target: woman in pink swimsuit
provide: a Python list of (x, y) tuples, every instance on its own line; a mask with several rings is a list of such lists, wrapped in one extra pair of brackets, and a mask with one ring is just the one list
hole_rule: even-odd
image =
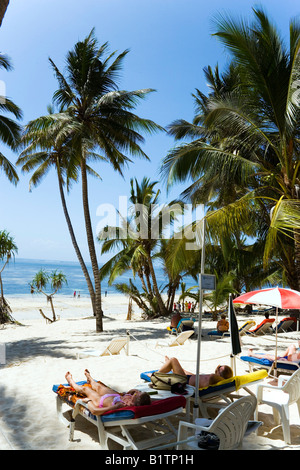
[(101, 415), (108, 411), (128, 406), (137, 406), (149, 404), (151, 403), (150, 396), (146, 392), (142, 392), (133, 389), (128, 391), (126, 394), (119, 393), (100, 382), (96, 382), (91, 376), (88, 370), (86, 368), (85, 373), (87, 379), (87, 383), (91, 386), (80, 386), (74, 381), (70, 372), (65, 375), (65, 377), (70, 386), (76, 390), (77, 392), (86, 396), (86, 398), (82, 400), (88, 403), (88, 408), (94, 415)]

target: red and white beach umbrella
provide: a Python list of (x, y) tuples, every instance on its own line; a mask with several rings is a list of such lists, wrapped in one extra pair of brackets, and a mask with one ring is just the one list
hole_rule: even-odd
[(280, 308), (285, 309), (300, 309), (300, 292), (294, 290), (277, 287), (273, 288), (269, 288), (252, 291), (241, 295), (233, 300), (233, 303), (237, 303), (258, 304), (271, 306)]
[[(258, 304), (262, 305), (266, 305), (276, 307), (276, 323), (278, 323), (278, 308), (287, 309), (300, 309), (300, 292), (290, 289), (275, 287), (252, 291), (241, 295), (233, 300), (233, 303)], [(277, 327), (276, 329), (275, 357), (275, 373), (276, 375), (277, 361)]]

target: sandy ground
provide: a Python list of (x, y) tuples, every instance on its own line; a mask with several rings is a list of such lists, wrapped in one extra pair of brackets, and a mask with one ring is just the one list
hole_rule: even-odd
[[(170, 338), (166, 329), (170, 319), (143, 321), (136, 307), (131, 321), (126, 320), (128, 300), (120, 295), (103, 298), (104, 320), (104, 332), (99, 334), (95, 333), (95, 320), (91, 314), (89, 299), (76, 299), (64, 297), (55, 299), (56, 310), (60, 320), (48, 325), (39, 313), (39, 308), (43, 308), (44, 313), (51, 317), (50, 308), (43, 299), (34, 297), (8, 299), (13, 310), (13, 316), (22, 325), (7, 325), (0, 329), (0, 342), (6, 353), (6, 363), (0, 367), (0, 450), (99, 450), (96, 428), (79, 417), (75, 432), (75, 441), (69, 442), (67, 428), (57, 419), (55, 396), (52, 390), (53, 384), (65, 383), (65, 373), (70, 370), (75, 380), (84, 380), (83, 370), (88, 367), (93, 377), (121, 391), (125, 391), (141, 383), (140, 372), (158, 368), (163, 363), (165, 355), (177, 357), (186, 369), (194, 373), (196, 366), (197, 338), (193, 338), (182, 346), (168, 347)], [(265, 423), (259, 430), (258, 436), (252, 435), (244, 441), (244, 449), (270, 450), (275, 449), (300, 450), (300, 421), (296, 404), (290, 407), (290, 418), (292, 445), (288, 446), (283, 442), (282, 427), (274, 425), (271, 407), (260, 406), (259, 419)], [(210, 340), (206, 333), (215, 328), (215, 322), (204, 317), (202, 324), (203, 334), (201, 345), (201, 373), (211, 373), (218, 364), (230, 364), (230, 339)], [(77, 353), (88, 348), (94, 348), (102, 351), (114, 336), (125, 335), (128, 330), (130, 334), (129, 356), (122, 354), (112, 357), (83, 357), (77, 360)], [(261, 337), (243, 337), (242, 352), (247, 353), (249, 346), (258, 351), (274, 351), (274, 334)], [(278, 352), (283, 351), (287, 345), (300, 338), (300, 332), (292, 332), (279, 335)], [(239, 325), (252, 318), (259, 324), (263, 317), (258, 316), (247, 317), (242, 315), (237, 317)], [(247, 370), (247, 364), (237, 359), (237, 374), (244, 374)], [(156, 347), (157, 340), (166, 341), (165, 345)]]

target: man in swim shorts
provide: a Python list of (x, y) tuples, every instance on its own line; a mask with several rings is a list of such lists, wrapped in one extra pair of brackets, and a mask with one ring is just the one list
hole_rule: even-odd
[[(203, 388), (217, 383), (224, 379), (227, 379), (233, 377), (233, 373), (232, 369), (228, 366), (224, 365), (220, 365), (216, 368), (215, 373), (209, 374), (199, 374), (199, 388)], [(165, 355), (165, 362), (163, 366), (159, 370), (159, 372), (167, 373), (172, 371), (173, 373), (188, 377), (187, 378), (187, 383), (190, 385), (195, 386), (196, 379), (196, 375), (183, 369), (177, 358), (170, 358)]]
[(90, 373), (86, 368), (85, 373), (88, 385), (77, 385), (70, 372), (66, 373), (65, 377), (70, 386), (77, 392), (87, 397), (82, 400), (88, 404), (88, 409), (95, 415), (101, 415), (108, 411), (114, 410), (128, 406), (140, 406), (150, 404), (151, 400), (149, 394), (134, 389), (130, 390), (126, 393), (120, 393), (108, 387), (101, 382), (97, 382), (91, 377)]

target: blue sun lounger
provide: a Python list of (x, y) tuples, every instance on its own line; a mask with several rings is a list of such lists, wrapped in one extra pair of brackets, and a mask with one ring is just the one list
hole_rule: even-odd
[[(108, 412), (101, 416), (92, 414), (89, 410), (87, 403), (78, 398), (75, 403), (69, 393), (70, 388), (68, 384), (62, 385), (54, 385), (52, 389), (56, 395), (57, 411), (58, 418), (66, 425), (70, 427), (69, 436), (69, 440), (73, 441), (75, 426), (75, 418), (80, 415), (91, 423), (97, 426), (100, 446), (105, 449), (108, 449), (108, 440), (110, 439), (122, 446), (124, 450), (139, 450), (148, 449), (158, 445), (176, 441), (177, 437), (177, 430), (173, 425), (169, 418), (177, 415), (183, 412), (186, 401), (183, 396), (177, 396), (154, 401), (149, 405), (121, 408), (116, 411)], [(73, 408), (71, 422), (63, 416), (62, 407), (66, 403), (69, 407)], [(146, 438), (145, 433), (131, 432), (138, 430), (138, 426), (142, 426), (143, 430), (149, 430)], [(65, 388), (63, 396), (59, 393), (61, 388)], [(86, 384), (86, 381), (76, 382), (80, 385)], [(154, 428), (159, 432), (153, 433)], [(142, 436), (143, 440), (136, 440)]]
[[(266, 369), (270, 375), (275, 366), (275, 362), (270, 360), (266, 358), (257, 358), (250, 356), (240, 356), (240, 359), (249, 364), (249, 368), (250, 372), (260, 369)], [(277, 365), (276, 370), (282, 373), (291, 374), (295, 372), (300, 366), (300, 362), (293, 362), (283, 359), (281, 360), (277, 360)], [(264, 353), (259, 353), (262, 354)]]
[[(199, 405), (200, 411), (203, 417), (209, 417), (207, 409), (209, 407), (220, 408), (226, 406), (231, 403), (236, 396), (234, 393), (241, 389), (243, 389), (252, 395), (253, 393), (249, 390), (248, 386), (256, 384), (262, 381), (269, 374), (264, 370), (257, 371), (240, 376), (235, 376), (229, 379), (225, 379), (218, 383), (201, 389), (199, 389)], [(141, 379), (147, 382), (151, 382), (151, 374), (158, 370), (153, 370), (144, 372), (139, 375)]]

